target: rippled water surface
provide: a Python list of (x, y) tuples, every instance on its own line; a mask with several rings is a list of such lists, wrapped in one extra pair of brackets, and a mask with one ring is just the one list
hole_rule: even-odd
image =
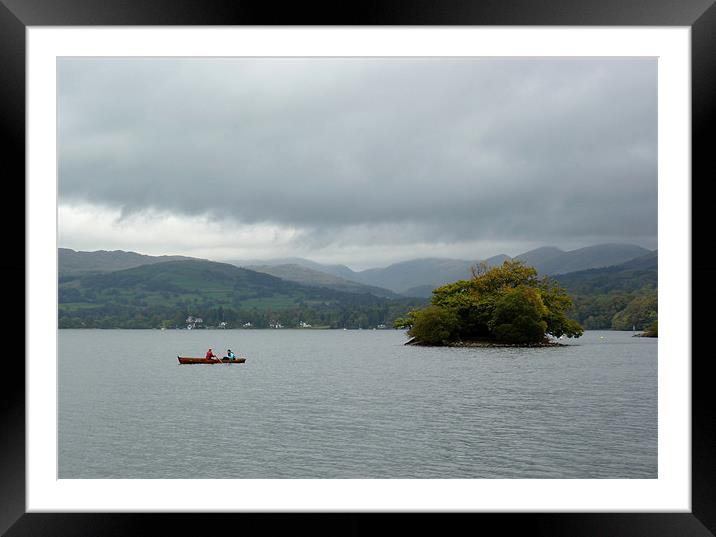
[[(471, 349), (406, 347), (404, 333), (396, 331), (281, 330), (153, 330), (61, 330), (59, 337), (59, 478), (657, 478), (657, 340), (633, 337), (627, 332), (589, 332), (566, 347), (533, 349)], [(228, 346), (247, 358), (245, 365), (178, 365), (176, 355), (202, 356), (209, 346), (224, 351)]]

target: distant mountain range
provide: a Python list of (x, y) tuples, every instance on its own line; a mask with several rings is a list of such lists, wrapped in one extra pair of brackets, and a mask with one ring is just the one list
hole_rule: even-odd
[(346, 279), (327, 272), (325, 272), (297, 264), (282, 264), (280, 265), (249, 265), (244, 268), (258, 272), (268, 274), (285, 280), (313, 286), (327, 288), (339, 291), (353, 293), (368, 293), (378, 297), (397, 298), (401, 295), (389, 290), (379, 287), (367, 285)]
[(538, 248), (515, 257), (536, 268), (540, 274), (547, 275), (561, 274), (595, 268), (617, 265), (650, 253), (649, 250), (636, 245), (622, 244), (604, 244), (568, 251), (564, 251), (557, 248), (549, 247)]
[[(447, 282), (468, 277), (471, 267), (475, 265), (476, 261), (434, 258), (412, 260), (391, 265), (387, 267), (355, 271), (344, 265), (324, 265), (311, 261), (298, 258), (290, 258), (291, 264), (282, 264), (286, 259), (258, 265), (241, 263), (234, 263), (238, 266), (274, 275), (284, 279), (310, 285), (317, 285), (350, 292), (366, 292), (379, 296), (393, 297), (397, 295), (420, 297), (430, 297), (433, 288)], [(500, 255), (486, 261), (492, 266), (501, 264), (508, 256)]]
[[(344, 265), (334, 264), (322, 264), (302, 258), (283, 258), (264, 261), (252, 260), (234, 261), (229, 264), (278, 277), (287, 281), (349, 293), (366, 293), (380, 297), (393, 298), (397, 296), (430, 297), (433, 289), (448, 282), (471, 277), (471, 268), (480, 261), (443, 258), (422, 258), (396, 263), (386, 267), (355, 271)], [(642, 263), (651, 255), (655, 257), (656, 253), (636, 245), (624, 244), (603, 244), (567, 251), (552, 247), (541, 247), (514, 257), (536, 268), (541, 275), (556, 275), (602, 267), (618, 265), (627, 262)], [(194, 259), (182, 256), (149, 256), (133, 252), (113, 251), (79, 252), (61, 247), (58, 252), (60, 277), (97, 272), (106, 272), (171, 261)], [(499, 265), (511, 257), (501, 254), (483, 260), (490, 266)]]
[[(376, 288), (386, 289), (405, 296), (430, 297), (434, 288), (449, 282), (470, 277), (472, 269), (480, 260), (466, 260), (443, 258), (427, 258), (405, 261), (382, 268), (374, 268), (356, 272), (344, 265), (324, 265), (301, 258), (290, 258), (259, 262), (236, 261), (232, 264), (276, 275), (289, 280), (305, 283), (319, 280), (315, 272), (326, 274), (341, 278), (344, 282), (349, 281)], [(543, 247), (526, 252), (515, 257), (536, 268), (541, 275), (553, 275), (615, 265), (650, 254), (650, 250), (636, 245), (624, 244), (602, 244), (569, 251), (565, 251), (554, 247)], [(503, 253), (484, 260), (489, 266), (496, 266), (511, 258)], [(299, 267), (310, 269), (314, 272), (306, 272)]]

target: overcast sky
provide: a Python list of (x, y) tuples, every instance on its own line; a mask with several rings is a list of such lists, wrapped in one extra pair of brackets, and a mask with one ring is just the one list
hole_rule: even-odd
[(150, 254), (182, 254), (218, 260), (253, 259), (298, 256), (360, 269), (418, 257), (484, 258), (500, 253), (515, 255), (536, 246), (551, 245), (568, 249), (605, 242), (632, 242), (652, 249), (657, 247), (657, 59), (555, 59), (405, 58), (58, 59), (59, 181), (59, 246), (82, 250), (121, 249)]

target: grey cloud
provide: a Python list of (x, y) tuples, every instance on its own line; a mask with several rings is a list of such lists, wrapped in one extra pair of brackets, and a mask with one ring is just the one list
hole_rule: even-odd
[(390, 230), (395, 241), (406, 240), (402, 228), (416, 241), (530, 240), (549, 244), (598, 237), (655, 242), (657, 227), (657, 65), (655, 59), (327, 59), (63, 59), (58, 62), (59, 120), (59, 184), (61, 201), (83, 201), (119, 207), (127, 214), (154, 208), (190, 215), (204, 214), (239, 223), (267, 222), (310, 231), (303, 240), (317, 247), (346, 242), (371, 243), (379, 229)]

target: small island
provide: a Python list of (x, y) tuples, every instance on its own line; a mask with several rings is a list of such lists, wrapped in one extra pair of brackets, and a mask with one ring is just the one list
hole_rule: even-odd
[(578, 322), (568, 318), (566, 313), (572, 305), (572, 300), (564, 290), (547, 277), (537, 278), (537, 270), (517, 260), (507, 260), (500, 266), (490, 268), (483, 262), (472, 269), (472, 279), (453, 282), (433, 290), (432, 304), (422, 309), (411, 311), (406, 318), (397, 319), (393, 325), (397, 328), (407, 328), (410, 339), (406, 344), (432, 346), (518, 346), (522, 347), (561, 346), (551, 338), (580, 337), (583, 333), (583, 329)]

